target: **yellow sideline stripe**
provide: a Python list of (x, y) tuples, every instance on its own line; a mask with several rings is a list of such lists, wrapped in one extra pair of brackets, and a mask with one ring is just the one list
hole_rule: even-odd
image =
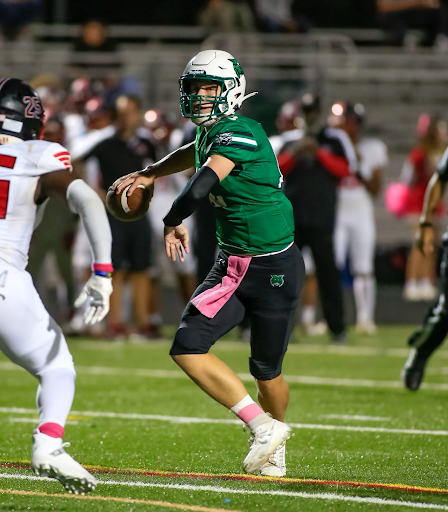
[(53, 494), (42, 492), (4, 489), (0, 489), (0, 494), (8, 494), (24, 496), (33, 496), (63, 498), (98, 501), (104, 501), (134, 504), (141, 504), (176, 509), (198, 512), (241, 512), (241, 511), (226, 509), (205, 507), (193, 505), (178, 504), (162, 501), (148, 500), (127, 498), (109, 497), (94, 495), (55, 494)]
[[(285, 477), (279, 478), (259, 475), (253, 476), (248, 474), (210, 473), (188, 472), (180, 472), (160, 470), (153, 470), (133, 468), (116, 468), (107, 466), (82, 464), (84, 468), (95, 471), (107, 473), (125, 473), (146, 476), (164, 476), (184, 478), (225, 479), (233, 480), (237, 481), (258, 482), (264, 481), (268, 482), (302, 484), (329, 485), (340, 485), (371, 488), (379, 488), (395, 490), (404, 490), (418, 492), (448, 494), (448, 489), (417, 486), (397, 483), (366, 482), (345, 480), (343, 481), (331, 479), (310, 479), (289, 478)], [(30, 460), (10, 459), (0, 459), (0, 463), (23, 464), (30, 464)], [(99, 482), (107, 484), (107, 481)]]

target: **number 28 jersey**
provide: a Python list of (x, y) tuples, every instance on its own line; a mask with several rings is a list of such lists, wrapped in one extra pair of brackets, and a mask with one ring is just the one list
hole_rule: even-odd
[(21, 270), (25, 270), (28, 260), (28, 254), (31, 237), (34, 229), (38, 224), (43, 214), (43, 205), (39, 207), (35, 204), (34, 197), (38, 181), (40, 176), (52, 172), (66, 169), (71, 171), (70, 157), (68, 151), (60, 144), (37, 140), (0, 145), (0, 262), (3, 261)]
[(235, 115), (223, 118), (211, 127), (198, 127), (196, 138), (196, 170), (200, 169), (209, 157), (215, 154), (228, 158), (235, 163), (235, 167), (226, 178), (214, 186), (210, 194), (210, 201), (215, 204), (217, 238), (219, 247), (230, 254), (243, 255), (261, 255), (283, 250), (294, 241), (294, 225), (292, 205), (281, 190), (281, 186), (283, 179), (278, 167), (276, 158), (266, 134), (260, 124), (249, 118)]

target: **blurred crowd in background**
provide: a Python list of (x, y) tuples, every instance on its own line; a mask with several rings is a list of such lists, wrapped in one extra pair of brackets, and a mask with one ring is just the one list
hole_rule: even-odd
[[(409, 244), (417, 226), (426, 186), (448, 144), (448, 130), (444, 119), (424, 113), (416, 120), (416, 141), (401, 169), (397, 169), (395, 182), (382, 191), (380, 177), (388, 164), (387, 142), (366, 137), (365, 132), (368, 116), (362, 105), (342, 101), (334, 105), (329, 112), (321, 111), (318, 97), (308, 93), (285, 103), (278, 112), (276, 123), (278, 134), (271, 137), (271, 143), (286, 176), (286, 187), (295, 173), (282, 164), (285, 155), (301, 157), (315, 150), (309, 147), (309, 138), (326, 125), (346, 132), (366, 170), (364, 184), (339, 178), (339, 206), (323, 233), (332, 239), (334, 232), (342, 231), (342, 250), (336, 247), (334, 259), (343, 279), (354, 285), (358, 327), (365, 332), (374, 332), (375, 289), (374, 282), (375, 234), (373, 203), (375, 196), (385, 192), (389, 214), (405, 218), (409, 226)], [(178, 112), (163, 112), (155, 106), (144, 106), (139, 95), (139, 84), (131, 79), (106, 78), (101, 80), (83, 77), (67, 83), (52, 75), (39, 75), (30, 82), (41, 96), (46, 113), (44, 139), (61, 143), (70, 150), (75, 173), (87, 181), (104, 200), (108, 187), (121, 175), (144, 167), (194, 139), (196, 126), (183, 119)], [(177, 303), (184, 304), (212, 266), (216, 252), (212, 206), (206, 202), (187, 223), (193, 238), (193, 250), (184, 263), (169, 261), (164, 254), (162, 218), (195, 170), (191, 169), (182, 174), (158, 179), (148, 216), (134, 223), (123, 223), (110, 217), (113, 235), (114, 291), (107, 323), (89, 334), (116, 339), (157, 339), (161, 334), (164, 289), (171, 289)], [(81, 312), (75, 312), (72, 307), (74, 297), (91, 270), (91, 256), (85, 234), (76, 218), (62, 205), (53, 202), (48, 207), (42, 224), (36, 231), (32, 241), (29, 269), (43, 298), (69, 334), (85, 334)], [(318, 313), (319, 288), (322, 298), (327, 293), (321, 284), (328, 281), (328, 257), (333, 258), (333, 251), (322, 246), (327, 259), (323, 261), (311, 239), (303, 242), (307, 270), (307, 283), (302, 297), (301, 322), (309, 334), (321, 334), (328, 329)], [(409, 301), (433, 300), (436, 294), (436, 257), (425, 257), (413, 248), (408, 257), (403, 295)], [(369, 199), (345, 203), (342, 197), (358, 186)], [(361, 257), (361, 268), (357, 282), (356, 260), (358, 251), (367, 247), (367, 254)], [(303, 199), (285, 189), (293, 204), (303, 203)], [(357, 237), (356, 225), (370, 234), (368, 239)], [(322, 208), (318, 199), (309, 203), (317, 205), (313, 220)], [(437, 213), (442, 219), (445, 215), (445, 209), (442, 203)], [(302, 187), (309, 197), (310, 183)], [(319, 266), (324, 266), (324, 275), (319, 277)], [(373, 146), (365, 155), (362, 149)], [(360, 223), (360, 215), (365, 217), (365, 224)], [(319, 180), (316, 193), (321, 195)], [(341, 313), (330, 311), (330, 326), (332, 315)], [(243, 324), (242, 337), (246, 330)]]
[[(120, 175), (143, 168), (195, 137), (194, 126), (182, 123), (176, 114), (153, 109), (144, 111), (138, 93), (138, 84), (131, 81), (93, 80), (87, 77), (78, 79), (68, 84), (60, 83), (57, 77), (42, 74), (30, 82), (41, 96), (46, 113), (44, 139), (62, 144), (70, 150), (75, 173), (87, 181), (104, 200), (109, 187)], [(184, 187), (188, 179), (188, 174), (158, 179), (157, 190), (148, 217), (126, 225), (110, 217), (114, 240), (113, 256), (115, 268), (114, 289), (107, 328), (108, 335), (112, 338), (127, 336), (133, 329), (135, 336), (157, 338), (162, 320), (160, 310), (160, 280), (178, 283), (182, 301), (186, 302), (196, 287), (196, 268), (194, 256), (188, 256), (183, 264), (170, 264), (163, 256), (163, 226), (162, 219), (170, 205)], [(77, 220), (61, 205), (54, 203), (49, 207), (42, 224), (36, 231), (32, 243), (29, 269), (45, 300), (51, 300), (48, 294), (55, 294), (54, 304), (63, 308), (55, 314), (70, 322), (64, 327), (73, 332), (83, 329), (82, 314), (74, 315), (71, 305), (78, 288), (91, 270), (91, 256), (86, 236)], [(194, 226), (192, 221), (190, 228), (194, 233)]]
[[(375, 333), (376, 276), (381, 274), (375, 240), (374, 200), (382, 194), (389, 214), (405, 220), (409, 234), (409, 243), (404, 253), (395, 255), (403, 299), (407, 301), (432, 301), (436, 295), (438, 253), (426, 258), (412, 246), (426, 187), (448, 144), (448, 131), (445, 119), (431, 112), (423, 112), (415, 121), (415, 144), (400, 168), (391, 170), (396, 179), (386, 187), (382, 186), (382, 176), (389, 164), (387, 142), (370, 137), (368, 133), (369, 114), (362, 105), (350, 103), (352, 98), (342, 97), (327, 111), (322, 109), (316, 91), (304, 93), (302, 85), (279, 109), (275, 123), (277, 134), (272, 134), (271, 142), (286, 179), (285, 191), (298, 212), (303, 204), (309, 204), (306, 216), (296, 215), (296, 231), (307, 234), (299, 241), (305, 256), (307, 275), (300, 311), (300, 322), (309, 335), (344, 331), (344, 310), (335, 306), (342, 301), (341, 284), (353, 290), (356, 313), (356, 325), (360, 332)], [(107, 322), (94, 331), (85, 331), (81, 312), (74, 311), (72, 305), (79, 288), (91, 271), (91, 258), (85, 234), (77, 219), (58, 203), (49, 204), (43, 222), (33, 237), (28, 268), (47, 307), (69, 334), (107, 335), (108, 339), (158, 339), (163, 324), (176, 322), (178, 318), (164, 318), (163, 314), (170, 310), (163, 301), (173, 301), (181, 308), (211, 268), (216, 254), (213, 207), (206, 201), (187, 223), (193, 239), (193, 250), (184, 263), (170, 262), (164, 255), (162, 218), (195, 170), (191, 169), (182, 174), (158, 179), (147, 217), (135, 223), (123, 224), (110, 217), (113, 236), (114, 290)], [(35, 77), (29, 82), (40, 94), (46, 112), (45, 139), (61, 143), (71, 151), (74, 172), (89, 183), (104, 200), (109, 186), (121, 175), (143, 168), (195, 138), (195, 125), (181, 118), (180, 111), (164, 111), (157, 105), (147, 104), (141, 83), (132, 76), (123, 76), (117, 42), (109, 36), (108, 25), (101, 20), (115, 21), (103, 11), (104, 17), (89, 16), (81, 26), (79, 37), (71, 40), (73, 56), (89, 53), (111, 57), (98, 60), (73, 59), (73, 72), (60, 76), (44, 74)], [(195, 3), (195, 23), (212, 31), (232, 32), (306, 33), (316, 26), (316, 20), (295, 0), (211, 0)], [(438, 51), (448, 51), (448, 0), (377, 0), (374, 6), (376, 24), (384, 30), (384, 44), (406, 47), (432, 46)], [(319, 132), (327, 128), (343, 131), (364, 174), (357, 179), (330, 171), (330, 179), (338, 186), (338, 200), (329, 199), (328, 216), (324, 218), (319, 208), (322, 201), (319, 181), (315, 178), (301, 183), (301, 172), (307, 159), (315, 159), (320, 149)], [(0, 39), (19, 43), (30, 36), (32, 23), (43, 18), (48, 3), (40, 0), (0, 0)], [(445, 205), (440, 204), (437, 215), (442, 230), (446, 216)], [(100, 77), (89, 72), (103, 65), (108, 68)], [(241, 325), (241, 338), (248, 338), (248, 326)], [(309, 221), (311, 217), (322, 221), (316, 234), (316, 225)], [(316, 199), (310, 192), (314, 187)]]
[[(317, 27), (345, 27), (382, 28), (385, 36), (383, 43), (389, 45), (413, 47), (417, 45), (433, 46), (442, 51), (448, 50), (448, 0), (353, 0), (343, 0), (336, 2), (325, 0), (193, 0), (189, 2), (179, 2), (168, 0), (161, 5), (135, 0), (124, 9), (121, 3), (116, 0), (98, 0), (82, 4), (68, 0), (0, 0), (0, 30), (4, 38), (11, 41), (27, 35), (28, 28), (33, 22), (54, 23), (83, 23), (88, 19), (101, 20), (105, 23), (152, 25), (195, 25), (207, 28), (211, 31), (228, 32), (306, 33)], [(99, 49), (110, 51), (112, 46), (103, 46), (92, 39), (92, 44)], [(79, 45), (77, 50), (85, 50), (86, 46)]]

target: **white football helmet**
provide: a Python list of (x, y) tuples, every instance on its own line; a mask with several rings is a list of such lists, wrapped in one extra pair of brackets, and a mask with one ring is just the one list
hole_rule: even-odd
[[(233, 115), (241, 106), (244, 100), (257, 92), (245, 96), (246, 81), (242, 67), (230, 53), (219, 50), (208, 50), (200, 52), (190, 60), (179, 80), (180, 90), (180, 104), (183, 117), (191, 118), (194, 123), (200, 126), (210, 126), (223, 116)], [(216, 96), (206, 96), (190, 93), (193, 80), (202, 80), (216, 82), (220, 85), (220, 93)], [(212, 112), (201, 113), (201, 107), (203, 103), (213, 104)]]

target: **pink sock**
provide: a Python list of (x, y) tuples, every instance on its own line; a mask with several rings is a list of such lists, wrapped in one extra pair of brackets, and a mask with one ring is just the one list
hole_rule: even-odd
[(38, 428), (40, 432), (54, 438), (63, 438), (64, 432), (64, 427), (56, 423), (52, 423), (48, 422), (39, 426)]
[(245, 423), (247, 424), (256, 417), (262, 414), (265, 414), (258, 404), (254, 403), (251, 404), (246, 406), (236, 413), (239, 418)]

